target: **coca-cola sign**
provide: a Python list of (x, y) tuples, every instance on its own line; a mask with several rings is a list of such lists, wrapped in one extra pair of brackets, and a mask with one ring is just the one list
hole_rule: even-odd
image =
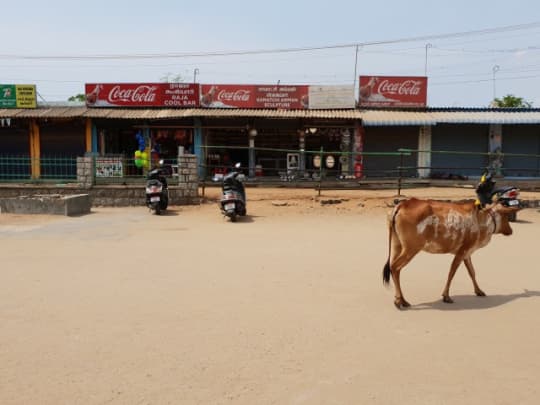
[(272, 85), (242, 85), (202, 84), (201, 89), (200, 105), (203, 107), (216, 108), (255, 108), (290, 109), (305, 109), (309, 108), (308, 86), (304, 85), (296, 86), (292, 85), (288, 86)]
[(187, 83), (91, 83), (85, 85), (86, 103), (89, 107), (168, 107), (172, 108), (183, 107), (197, 107), (199, 104), (199, 85)]
[(359, 81), (360, 85), (359, 96), (359, 103), (361, 106), (402, 107), (421, 107), (426, 106), (427, 92), (427, 77), (406, 77), (384, 76), (361, 76)]

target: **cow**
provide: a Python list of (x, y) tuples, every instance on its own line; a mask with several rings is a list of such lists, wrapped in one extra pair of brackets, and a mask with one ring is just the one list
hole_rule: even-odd
[(507, 217), (518, 209), (504, 206), (499, 203), (490, 204), (483, 207), (473, 200), (461, 202), (449, 202), (411, 198), (400, 202), (395, 206), (388, 219), (389, 233), (389, 255), (383, 270), (383, 283), (388, 286), (391, 275), (395, 288), (395, 304), (398, 309), (410, 306), (403, 294), (400, 284), (400, 274), (404, 267), (422, 250), (431, 253), (449, 253), (454, 255), (446, 284), (442, 293), (443, 301), (447, 303), (453, 303), (449, 291), (451, 282), (459, 265), (464, 262), (473, 283), (474, 291), (477, 296), (486, 296), (477, 283), (471, 257), (476, 250), (485, 246), (489, 243), (493, 234), (512, 235), (512, 230)]

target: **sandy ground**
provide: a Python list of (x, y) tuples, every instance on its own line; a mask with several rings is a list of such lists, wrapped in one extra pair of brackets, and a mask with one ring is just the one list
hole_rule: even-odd
[[(443, 304), (440, 297), (452, 256), (419, 254), (402, 274), (403, 290), (413, 307), (401, 312), (393, 306), (393, 290), (382, 287), (381, 272), (388, 252), (385, 215), (396, 191), (323, 192), (323, 199), (346, 198), (341, 204), (321, 205), (312, 190), (248, 189), (248, 217), (233, 225), (222, 218), (214, 201), (217, 189), (206, 189), (209, 201), (195, 207), (173, 207), (167, 216), (151, 216), (145, 208), (94, 208), (92, 214), (75, 218), (0, 214), (0, 404), (443, 404), (540, 404), (540, 321), (540, 275), (538, 263), (539, 209), (522, 210), (511, 237), (497, 236), (473, 257), (479, 283), (488, 296), (476, 297), (464, 266), (458, 270), (451, 291), (455, 304)], [(404, 191), (405, 195), (438, 198), (470, 198), (471, 189), (417, 189)], [(272, 201), (287, 202), (287, 206), (273, 207)], [(537, 192), (522, 197), (540, 198)]]

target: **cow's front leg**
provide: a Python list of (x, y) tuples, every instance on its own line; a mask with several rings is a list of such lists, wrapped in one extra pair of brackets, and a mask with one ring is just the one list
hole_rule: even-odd
[(448, 276), (447, 282), (444, 289), (442, 294), (443, 300), (444, 302), (449, 303), (453, 303), (453, 300), (450, 298), (449, 293), (450, 286), (453, 278), (457, 270), (457, 269), (463, 260), (463, 256), (460, 254), (456, 254), (452, 262)]
[(472, 263), (471, 257), (468, 257), (463, 260), (473, 283), (475, 294), (478, 296), (484, 296), (486, 295), (479, 287), (476, 281), (475, 274), (475, 270)]

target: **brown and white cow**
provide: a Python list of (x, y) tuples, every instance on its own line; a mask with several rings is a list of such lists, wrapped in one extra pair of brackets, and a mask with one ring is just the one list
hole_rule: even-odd
[(508, 216), (511, 212), (515, 212), (517, 208), (509, 208), (497, 203), (482, 209), (478, 208), (473, 201), (461, 202), (447, 202), (431, 200), (422, 200), (413, 198), (401, 202), (396, 206), (389, 217), (389, 257), (383, 271), (383, 282), (388, 285), (391, 275), (395, 286), (395, 304), (398, 308), (410, 306), (403, 295), (400, 283), (400, 274), (404, 267), (422, 250), (431, 253), (451, 253), (455, 256), (452, 262), (445, 287), (442, 294), (444, 302), (452, 303), (449, 292), (451, 282), (459, 265), (464, 262), (473, 283), (475, 293), (479, 296), (485, 295), (476, 282), (475, 272), (471, 259), (473, 252), (489, 243), (493, 234), (512, 235), (512, 230), (509, 223)]

